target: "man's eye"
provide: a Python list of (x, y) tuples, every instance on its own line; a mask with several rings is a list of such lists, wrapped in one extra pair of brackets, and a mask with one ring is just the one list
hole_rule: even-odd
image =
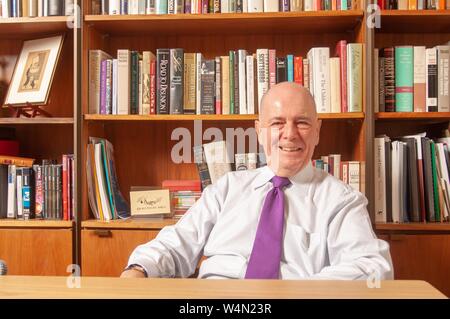
[(280, 122), (272, 122), (271, 126), (272, 125), (273, 126), (277, 126), (283, 124)]

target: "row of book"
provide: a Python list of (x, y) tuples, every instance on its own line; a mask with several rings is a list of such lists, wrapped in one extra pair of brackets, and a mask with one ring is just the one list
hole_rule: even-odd
[(374, 63), (375, 89), (378, 94), (375, 94), (375, 112), (450, 112), (450, 68), (449, 64), (450, 58), (450, 41), (448, 45), (442, 45), (431, 48), (427, 48), (424, 46), (405, 46), (389, 47), (381, 49), (375, 49), (374, 56)]
[(87, 146), (86, 171), (88, 190), (88, 197), (90, 208), (96, 219), (105, 221), (122, 218), (122, 219), (130, 217), (130, 207), (120, 191), (115, 167), (113, 146), (107, 139), (93, 137), (89, 137), (89, 143)]
[(376, 222), (439, 222), (448, 221), (450, 208), (450, 137), (439, 138), (435, 140), (428, 138), (425, 133), (393, 139), (387, 136), (382, 136), (375, 138), (375, 218)]
[(138, 0), (134, 1), (130, 0), (92, 0), (92, 14), (112, 15), (155, 14), (187, 14), (230, 13), (275, 12), (314, 11), (329, 10), (348, 10), (355, 9), (358, 3), (358, 0)]
[(358, 161), (341, 161), (341, 154), (331, 154), (327, 156), (321, 156), (321, 158), (312, 160), (312, 164), (315, 168), (323, 170), (333, 176), (341, 180), (345, 183), (350, 185), (354, 189), (363, 193), (365, 193), (365, 163)]
[(6, 18), (29, 17), (63, 16), (69, 16), (73, 15), (74, 9), (74, 0), (1, 0), (0, 5), (0, 17)]
[(201, 182), (202, 190), (212, 183), (214, 183), (221, 177), (227, 173), (234, 170), (240, 170), (255, 169), (266, 165), (266, 160), (264, 154), (260, 153), (241, 153), (235, 154), (233, 159), (230, 153), (226, 141), (214, 141), (216, 142), (206, 143), (202, 145), (197, 145), (193, 147), (194, 161), (197, 167), (199, 176)]
[(75, 171), (73, 155), (62, 155), (62, 164), (57, 164), (56, 161), (43, 160), (41, 164), (35, 164), (33, 159), (8, 156), (0, 156), (0, 218), (22, 219), (26, 220), (31, 219), (74, 220), (74, 179)]
[(185, 53), (182, 48), (166, 49), (157, 49), (156, 55), (149, 51), (140, 52), (128, 50), (117, 50), (117, 60), (102, 50), (91, 50), (89, 54), (89, 113), (94, 114), (257, 114), (263, 94), (276, 83), (287, 81), (295, 82), (308, 88), (315, 99), (318, 113), (362, 112), (362, 63), (363, 45), (358, 43), (349, 43), (344, 40), (338, 43), (335, 56), (330, 58), (330, 48), (311, 48), (306, 57), (290, 55), (276, 57), (276, 49), (257, 49), (256, 54), (248, 54), (246, 50), (231, 50), (228, 55), (207, 59), (200, 53)]
[(441, 10), (450, 9), (450, 0), (377, 0), (378, 7), (383, 10), (396, 10), (394, 9), (403, 10)]

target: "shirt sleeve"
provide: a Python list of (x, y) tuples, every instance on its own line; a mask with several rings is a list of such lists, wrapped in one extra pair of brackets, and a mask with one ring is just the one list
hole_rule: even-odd
[(327, 240), (329, 266), (324, 267), (320, 272), (313, 275), (309, 279), (346, 280), (389, 280), (393, 279), (393, 268), (388, 243), (377, 238), (373, 231), (369, 215), (366, 208), (367, 200), (360, 192), (350, 191), (345, 195), (341, 205), (336, 208), (336, 212), (329, 225)]
[(194, 273), (197, 265), (203, 253), (203, 248), (212, 229), (215, 224), (223, 202), (222, 194), (226, 194), (225, 187), (226, 189), (226, 177), (220, 179), (216, 183), (205, 188), (201, 197), (185, 214), (175, 225), (167, 226), (161, 230), (155, 239), (145, 244), (138, 246), (132, 253), (127, 264), (140, 264), (147, 272), (149, 277), (188, 277)]

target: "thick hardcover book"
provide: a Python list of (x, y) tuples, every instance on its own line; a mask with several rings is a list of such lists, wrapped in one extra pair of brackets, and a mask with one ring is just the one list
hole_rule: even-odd
[(42, 166), (40, 165), (33, 165), (34, 174), (35, 178), (35, 218), (40, 219), (44, 218), (43, 217), (43, 209), (44, 201), (43, 203), (44, 198), (43, 189), (43, 175)]
[(0, 164), (0, 218), (6, 218), (7, 216), (8, 191), (8, 165), (2, 164)]
[(280, 0), (279, 3), (279, 11), (282, 12), (290, 12), (290, 0)]
[(170, 49), (170, 95), (169, 93), (170, 101), (170, 114), (183, 114), (183, 82), (184, 78), (183, 74), (184, 60), (184, 50), (179, 48), (174, 49)]
[(436, 46), (438, 62), (437, 60), (438, 70), (438, 112), (450, 112), (450, 98), (449, 94), (450, 86), (450, 65), (450, 46)]
[(424, 169), (425, 191), (426, 208), (427, 216), (426, 220), (429, 222), (435, 222), (435, 210), (434, 199), (433, 176), (432, 168), (431, 147), (431, 141), (429, 138), (423, 137), (422, 140), (423, 159)]
[(221, 69), (222, 75), (221, 79), (222, 83), (221, 86), (222, 92), (221, 97), (222, 95), (222, 114), (230, 114), (230, 70), (229, 66), (230, 64), (230, 60), (229, 56), (222, 56), (221, 59)]
[(151, 65), (156, 59), (155, 55), (149, 51), (143, 51), (142, 70), (142, 110), (144, 115), (151, 114), (150, 110), (151, 106)]
[(337, 43), (335, 51), (335, 57), (339, 57), (340, 61), (340, 78), (341, 88), (340, 86), (341, 94), (341, 109), (343, 113), (348, 112), (347, 88), (347, 40), (342, 40)]
[(437, 52), (436, 48), (431, 48), (426, 50), (426, 94), (427, 92), (426, 99), (426, 106), (428, 112), (438, 112), (438, 73), (437, 56)]
[(131, 90), (130, 109), (130, 113), (133, 114), (139, 114), (139, 98), (138, 94), (139, 90), (139, 53), (136, 51), (132, 51), (131, 54)]
[(211, 179), (206, 161), (204, 154), (203, 147), (202, 145), (198, 145), (193, 147), (194, 155), (194, 162), (196, 163), (202, 188), (203, 191), (208, 185), (212, 184), (211, 183)]
[(201, 70), (201, 114), (215, 114), (215, 105), (214, 101), (215, 85), (215, 60), (203, 60)]
[(385, 112), (395, 112), (395, 64), (394, 49), (393, 47), (383, 48), (384, 66), (384, 71), (385, 79), (384, 77), (385, 97)]
[(413, 96), (414, 74), (414, 65), (413, 67), (414, 58), (413, 56), (414, 50), (412, 46), (400, 46), (395, 48), (395, 112), (413, 112)]
[(222, 75), (221, 66), (221, 58), (216, 56), (215, 61), (215, 106), (216, 114), (222, 114), (222, 103), (221, 84), (222, 84), (221, 79)]
[(234, 91), (234, 114), (240, 114), (240, 98), (239, 91), (240, 93), (239, 86), (240, 82), (241, 74), (239, 74), (239, 51), (233, 51), (233, 55), (234, 57), (233, 62), (234, 62), (233, 66), (234, 84), (233, 93)]
[(294, 82), (294, 59), (293, 55), (290, 55), (290, 54), (286, 56), (286, 75), (287, 81), (292, 82)]
[(436, 153), (435, 144), (433, 140), (430, 141), (431, 151), (431, 159), (433, 186), (433, 193), (434, 197), (433, 198), (434, 202), (435, 214), (435, 221), (440, 221), (441, 217), (441, 212), (439, 202), (438, 185), (439, 181), (437, 173)]
[(239, 81), (238, 85), (239, 107), (239, 114), (248, 114), (247, 105), (247, 95), (246, 82), (247, 78), (246, 73), (246, 61), (247, 51), (245, 50), (237, 50), (238, 66)]
[(128, 50), (118, 50), (117, 56), (118, 58), (118, 62), (117, 71), (118, 75), (117, 84), (118, 88), (117, 95), (117, 113), (121, 115), (126, 115), (130, 114), (130, 108), (131, 86), (131, 52)]
[[(269, 87), (269, 49), (257, 49), (256, 53), (257, 69), (257, 79), (258, 99), (257, 101), (258, 109), (260, 108), (261, 100), (264, 94), (268, 91)], [(274, 62), (275, 70), (277, 69)], [(273, 79), (276, 80), (276, 77)]]
[(89, 104), (88, 108), (89, 114), (99, 114), (100, 112), (101, 76), (101, 67), (102, 61), (106, 60), (111, 58), (111, 56), (104, 52), (100, 50), (90, 50), (89, 53)]
[(184, 108), (183, 112), (186, 114), (196, 114), (196, 53), (184, 53), (184, 92), (183, 96), (184, 104)]
[(406, 143), (407, 149), (407, 168), (408, 172), (407, 176), (408, 194), (408, 207), (407, 211), (409, 215), (409, 220), (413, 222), (420, 222), (421, 216), (420, 202), (419, 189), (419, 179), (418, 169), (417, 148), (417, 144), (416, 139), (412, 138), (402, 138), (401, 140)]
[(170, 92), (169, 87), (170, 89), (170, 49), (157, 49), (157, 74), (156, 78), (157, 82), (156, 99), (157, 110), (157, 114), (169, 114)]
[(379, 55), (379, 70), (378, 74), (379, 90), (378, 94), (379, 106), (379, 112), (385, 112), (385, 58)]
[(363, 90), (362, 86), (363, 82), (363, 45), (360, 43), (351, 43), (347, 45), (347, 86), (348, 108), (348, 112), (362, 112), (363, 96)]
[(277, 58), (276, 59), (276, 83), (279, 83), (287, 81), (286, 58), (284, 57), (279, 57)]
[(295, 56), (294, 59), (294, 82), (298, 84), (303, 86), (303, 58), (300, 56)]
[(413, 90), (414, 98), (413, 97), (414, 105), (414, 112), (426, 112), (426, 46), (414, 46), (414, 86)]
[(23, 168), (22, 173), (22, 196), (23, 214), (23, 218), (26, 220), (34, 218), (34, 208), (33, 177), (33, 173), (32, 168)]
[(8, 165), (8, 181), (7, 179), (8, 187), (7, 208), (7, 218), (12, 218), (12, 219), (16, 218), (17, 213), (16, 196), (16, 166), (14, 165)]

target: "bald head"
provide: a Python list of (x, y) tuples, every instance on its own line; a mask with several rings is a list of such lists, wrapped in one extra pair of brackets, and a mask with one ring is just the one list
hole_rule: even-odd
[(299, 105), (305, 110), (310, 113), (313, 118), (317, 119), (317, 115), (315, 103), (314, 99), (310, 93), (308, 89), (294, 82), (281, 82), (272, 87), (272, 88), (263, 95), (259, 111), (259, 119), (261, 120), (271, 108), (275, 105), (286, 104)]
[(268, 165), (276, 175), (286, 177), (292, 177), (300, 171), (310, 163), (315, 147), (319, 141), (319, 137), (321, 122), (318, 118), (314, 100), (309, 91), (302, 86), (291, 82), (282, 82), (272, 87), (263, 97), (259, 112), (259, 120), (255, 121), (255, 126), (258, 136), (259, 141), (263, 145), (266, 156)]

